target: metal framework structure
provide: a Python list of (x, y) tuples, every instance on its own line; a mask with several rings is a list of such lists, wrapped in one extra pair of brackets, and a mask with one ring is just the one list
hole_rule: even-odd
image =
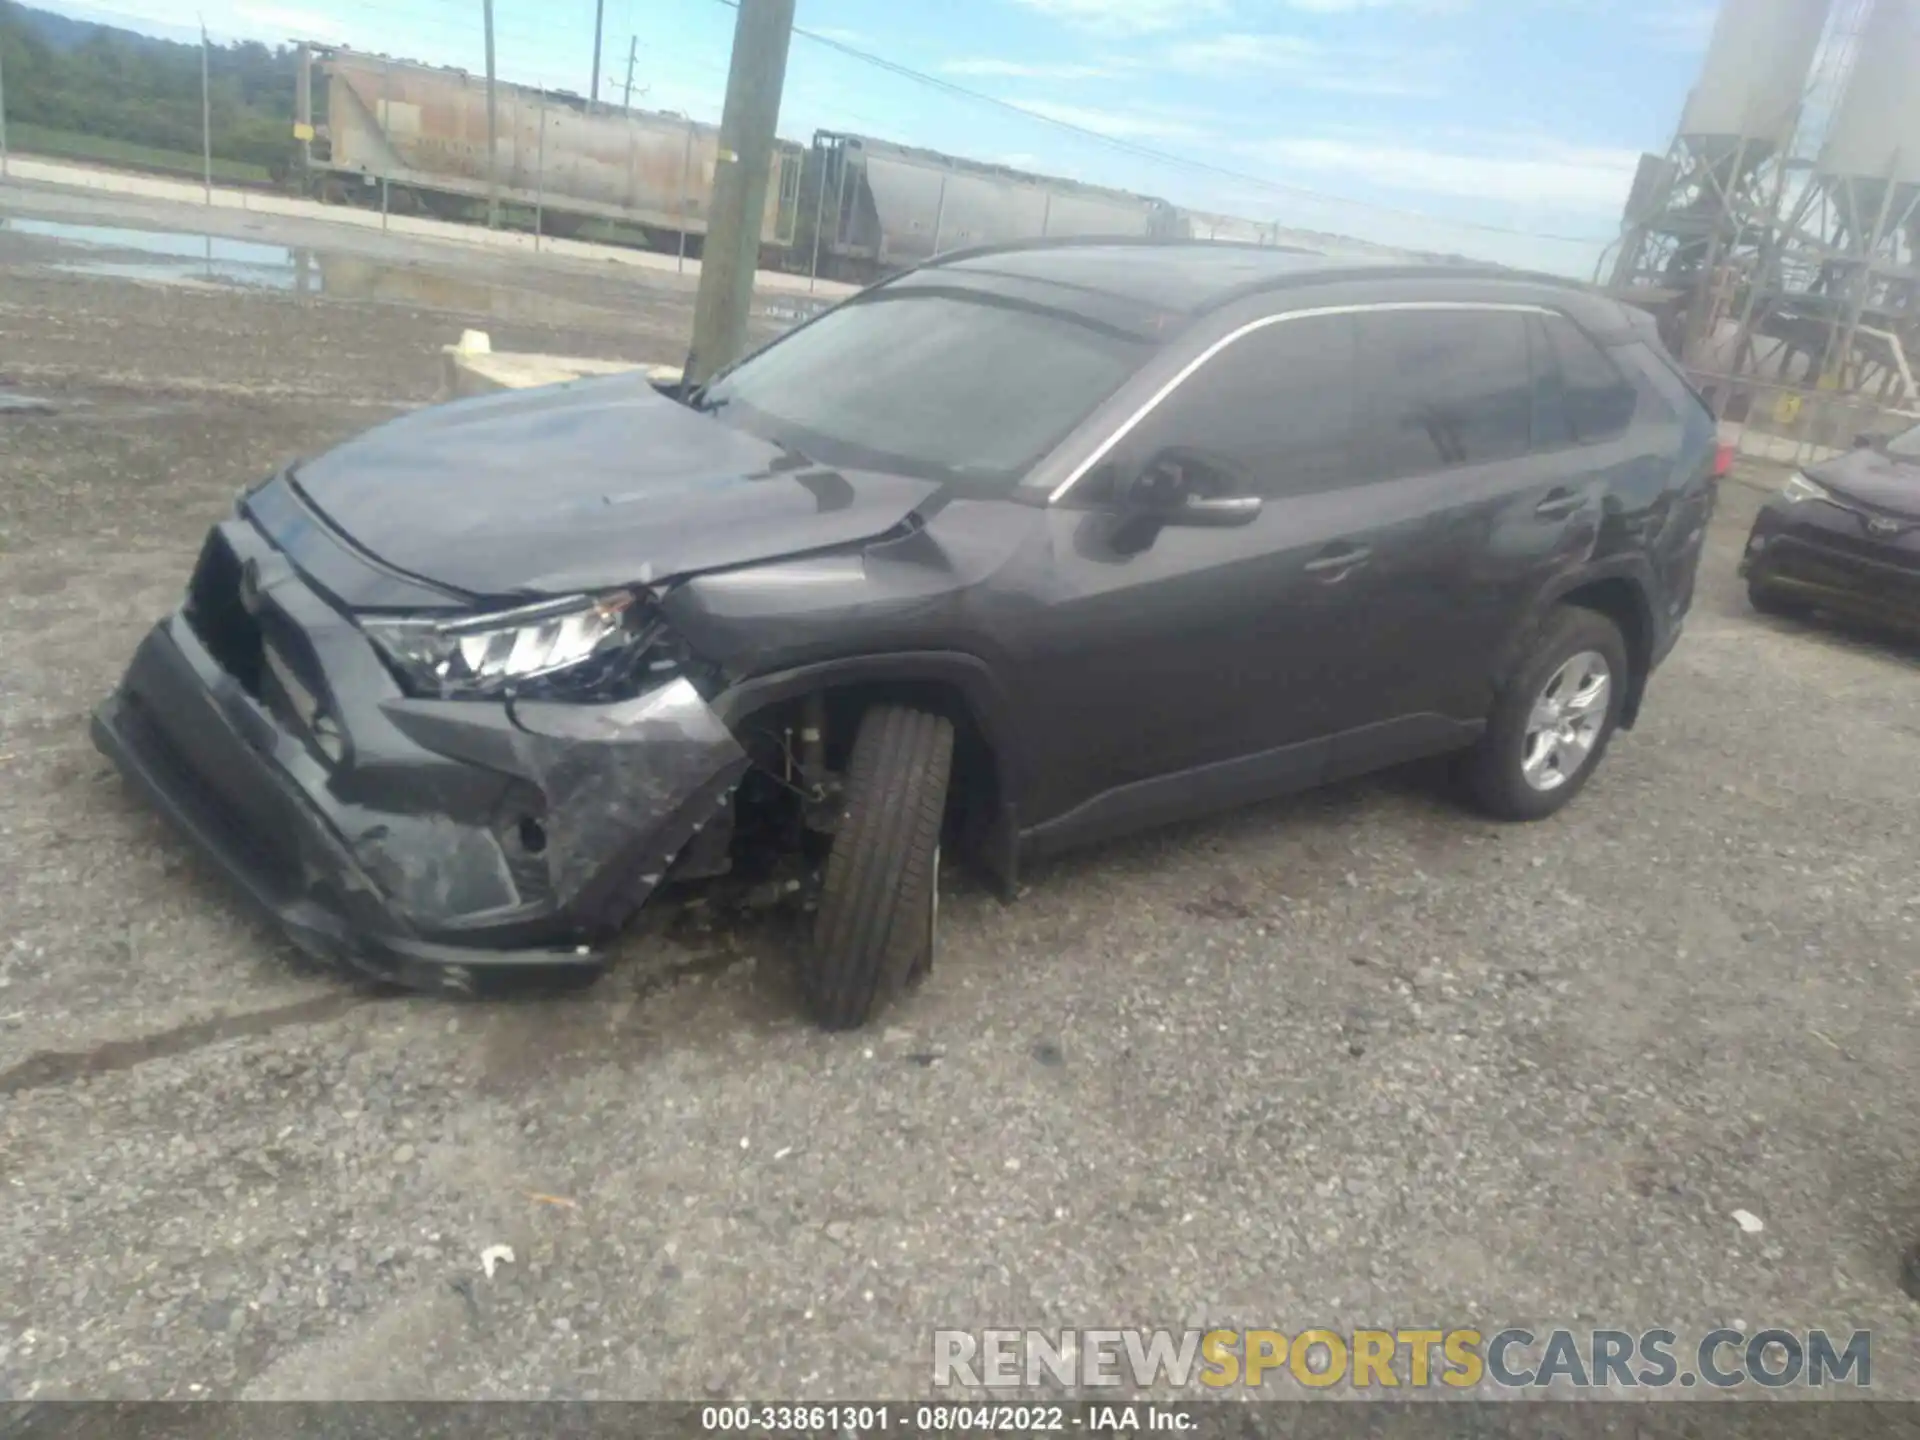
[(1920, 403), (1913, 363), (1920, 358), (1920, 155), (1902, 150), (1901, 131), (1920, 132), (1920, 93), (1903, 65), (1920, 33), (1920, 0), (1841, 0), (1823, 52), (1829, 57), (1816, 81), (1794, 150), (1804, 180), (1789, 188), (1775, 228), (1775, 242), (1756, 276), (1740, 319), (1736, 363), (1751, 369), (1767, 341), (1775, 341), (1774, 366), (1822, 388), (1873, 396), (1888, 404)]
[[(1700, 82), (1667, 155), (1644, 157), (1627, 206), (1619, 248), (1607, 278), (1613, 291), (1661, 314), (1669, 342), (1695, 370), (1871, 396), (1888, 405), (1920, 407), (1914, 367), (1920, 360), (1920, 154), (1902, 138), (1920, 135), (1920, 84), (1908, 84), (1903, 56), (1920, 33), (1920, 0), (1722, 0), (1734, 16), (1723, 15)], [(1819, 23), (1817, 48), (1805, 28)]]

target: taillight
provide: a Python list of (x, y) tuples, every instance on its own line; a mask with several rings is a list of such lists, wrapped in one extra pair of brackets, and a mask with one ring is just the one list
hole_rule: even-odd
[(1713, 463), (1712, 475), (1716, 480), (1725, 478), (1733, 467), (1736, 446), (1726, 443), (1717, 445)]

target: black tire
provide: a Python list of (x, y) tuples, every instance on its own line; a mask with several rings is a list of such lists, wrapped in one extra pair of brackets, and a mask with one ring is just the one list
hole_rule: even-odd
[(1782, 618), (1802, 618), (1810, 612), (1810, 607), (1803, 602), (1772, 587), (1757, 577), (1749, 577), (1747, 584), (1747, 593), (1751, 607), (1760, 614)]
[[(1490, 816), (1509, 821), (1535, 821), (1554, 814), (1579, 793), (1599, 765), (1615, 731), (1631, 674), (1627, 647), (1618, 627), (1601, 613), (1569, 605), (1553, 611), (1499, 693), (1480, 744), (1468, 755), (1464, 774), (1473, 800)], [(1578, 768), (1551, 789), (1537, 789), (1523, 773), (1529, 723), (1535, 702), (1566, 662), (1588, 651), (1603, 657), (1609, 672), (1608, 692), (1597, 736)]]
[(828, 861), (821, 899), (801, 967), (802, 985), (811, 1014), (824, 1029), (857, 1029), (923, 970), (931, 952), (937, 890), (937, 867), (954, 739), (953, 726), (943, 716), (899, 706), (876, 706), (862, 717), (850, 757), (843, 805)]

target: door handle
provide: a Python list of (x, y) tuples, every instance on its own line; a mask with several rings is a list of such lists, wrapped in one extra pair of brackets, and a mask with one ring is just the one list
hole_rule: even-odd
[(1367, 560), (1371, 553), (1370, 548), (1342, 543), (1329, 547), (1319, 556), (1305, 564), (1304, 571), (1330, 583), (1337, 581)]
[(1545, 519), (1563, 519), (1575, 513), (1584, 506), (1585, 502), (1582, 496), (1562, 488), (1554, 488), (1535, 508), (1535, 515)]

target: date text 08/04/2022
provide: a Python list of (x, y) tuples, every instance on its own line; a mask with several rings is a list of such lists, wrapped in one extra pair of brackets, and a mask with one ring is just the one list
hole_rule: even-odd
[(1190, 1408), (1162, 1403), (1005, 1404), (891, 1403), (867, 1404), (734, 1404), (702, 1407), (701, 1428), (705, 1432), (753, 1435), (842, 1435), (895, 1432), (975, 1434), (985, 1432), (1016, 1434), (1064, 1433), (1073, 1431), (1189, 1433), (1200, 1423)]

